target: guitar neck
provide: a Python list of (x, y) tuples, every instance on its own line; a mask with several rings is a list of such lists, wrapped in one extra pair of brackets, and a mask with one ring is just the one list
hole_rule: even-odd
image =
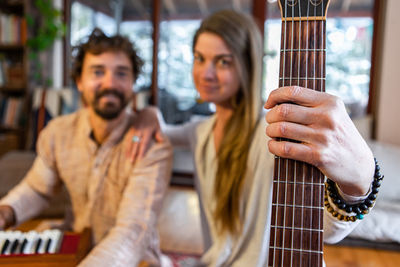
[[(272, 215), (271, 220), (269, 258), (269, 266), (312, 266), (322, 267), (323, 257), (323, 215), (324, 175), (316, 168), (303, 162), (277, 157), (276, 156), (273, 180)], [(279, 87), (295, 85), (323, 92), (325, 91), (325, 55), (326, 51), (325, 36), (326, 22), (324, 13), (315, 12), (310, 16), (297, 16), (301, 13), (301, 8), (307, 8), (307, 13), (302, 13), (309, 15), (311, 9), (309, 3), (321, 3), (326, 1), (299, 1), (298, 6), (289, 4), (297, 1), (287, 1), (280, 3), (283, 16), (282, 23), (280, 62), (280, 76)]]

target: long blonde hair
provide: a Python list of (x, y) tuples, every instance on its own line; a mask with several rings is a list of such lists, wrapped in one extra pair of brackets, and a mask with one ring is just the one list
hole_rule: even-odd
[(241, 231), (243, 222), (240, 217), (240, 199), (246, 171), (250, 144), (258, 119), (261, 109), (261, 84), (262, 62), (262, 44), (260, 32), (253, 19), (246, 14), (230, 10), (224, 10), (215, 13), (203, 20), (194, 37), (193, 44), (193, 50), (200, 34), (206, 32), (215, 33), (223, 39), (234, 55), (234, 62), (237, 67), (240, 80), (240, 88), (237, 94), (231, 99), (234, 109), (233, 114), (224, 128), (224, 135), (217, 153), (218, 161), (214, 193), (217, 202), (214, 212), (214, 217), (221, 234), (228, 232), (235, 235)]

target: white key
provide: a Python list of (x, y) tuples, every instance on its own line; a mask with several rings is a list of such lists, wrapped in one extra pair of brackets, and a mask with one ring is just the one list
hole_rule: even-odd
[(4, 251), (3, 255), (10, 255), (12, 246), (14, 241), (15, 241), (16, 238), (16, 234), (12, 231), (7, 231), (5, 237), (9, 242), (5, 250)]
[(24, 254), (33, 254), (35, 253), (34, 248), (34, 244), (35, 246), (36, 241), (39, 237), (38, 233), (34, 231), (29, 231), (26, 235), (27, 243), (24, 248), (23, 253)]
[(52, 241), (49, 248), (49, 253), (56, 253), (59, 251), (62, 241), (63, 236), (63, 232), (59, 230), (53, 229), (50, 234), (51, 236)]

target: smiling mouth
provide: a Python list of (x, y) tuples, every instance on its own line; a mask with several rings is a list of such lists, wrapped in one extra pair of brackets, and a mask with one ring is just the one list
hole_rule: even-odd
[(200, 85), (200, 89), (201, 88), (208, 91), (214, 91), (218, 89), (218, 86), (214, 85)]

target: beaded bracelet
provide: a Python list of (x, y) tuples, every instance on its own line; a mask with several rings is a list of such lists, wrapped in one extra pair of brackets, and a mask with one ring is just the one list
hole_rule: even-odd
[[(335, 182), (334, 182), (328, 178), (325, 185), (325, 195), (324, 204), (332, 215), (340, 220), (351, 221), (355, 221), (358, 219), (363, 219), (365, 214), (368, 214), (370, 209), (373, 207), (377, 197), (377, 193), (379, 192), (379, 187), (381, 186), (381, 182), (384, 177), (380, 172), (380, 167), (377, 161), (374, 157), (375, 165), (374, 180), (373, 180), (370, 194), (361, 203), (351, 204), (346, 203), (340, 195), (337, 190)], [(328, 198), (328, 194), (333, 203), (341, 210), (345, 211), (347, 213), (354, 213), (354, 216), (350, 216), (344, 215), (335, 210), (331, 205)]]

